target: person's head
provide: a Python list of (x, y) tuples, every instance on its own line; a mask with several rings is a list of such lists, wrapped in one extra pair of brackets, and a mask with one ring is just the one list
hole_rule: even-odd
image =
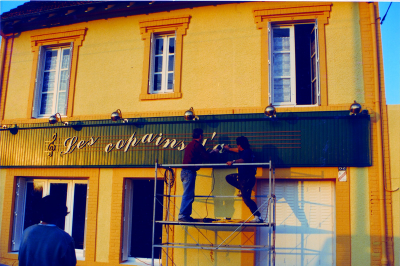
[(48, 195), (41, 199), (40, 204), (40, 217), (41, 221), (52, 224), (57, 224), (58, 221), (62, 219), (69, 213), (65, 201), (61, 200), (60, 198), (53, 195)]
[(197, 139), (201, 140), (203, 137), (203, 130), (200, 128), (195, 128), (193, 131), (192, 137), (194, 138), (192, 139)]
[(238, 147), (239, 150), (242, 150), (250, 148), (250, 146), (249, 142), (247, 138), (243, 136), (241, 136), (236, 139), (236, 143)]

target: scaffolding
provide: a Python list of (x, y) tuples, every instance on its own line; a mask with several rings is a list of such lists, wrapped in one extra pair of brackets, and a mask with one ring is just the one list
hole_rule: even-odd
[[(152, 244), (152, 256), (151, 265), (154, 266), (154, 252), (155, 248), (166, 248), (166, 266), (168, 266), (169, 254), (168, 256), (169, 249), (177, 248), (190, 249), (237, 251), (267, 251), (267, 265), (271, 266), (275, 266), (275, 242), (276, 220), (275, 174), (275, 171), (270, 160), (268, 163), (237, 163), (232, 167), (243, 166), (259, 166), (264, 167), (268, 166), (269, 170), (268, 183), (269, 181), (268, 191), (268, 195), (257, 195), (256, 198), (266, 199), (258, 207), (257, 211), (266, 207), (266, 216), (263, 223), (255, 223), (249, 222), (254, 213), (250, 215), (247, 219), (242, 222), (219, 222), (214, 220), (209, 222), (205, 222), (201, 220), (197, 222), (181, 222), (172, 215), (170, 209), (171, 198), (183, 196), (171, 195), (171, 190), (172, 184), (171, 175), (169, 172), (166, 180), (167, 186), (167, 194), (157, 195), (157, 173), (159, 168), (179, 168), (184, 167), (216, 168), (214, 167), (223, 168), (230, 167), (226, 164), (159, 164), (156, 160), (155, 167), (154, 194), (153, 211)], [(266, 227), (268, 232), (266, 245), (229, 245), (228, 240), (237, 236), (244, 227)], [(228, 230), (233, 232), (220, 243), (201, 244), (188, 232), (187, 226), (193, 226), (201, 233), (198, 227), (207, 228), (213, 227), (217, 231)], [(169, 242), (169, 226), (181, 226), (189, 236), (193, 239), (197, 244)], [(156, 224), (161, 224), (167, 227), (166, 241), (159, 244), (155, 244), (155, 228)], [(165, 218), (161, 221), (156, 221), (156, 210), (157, 202), (161, 205), (166, 214)], [(218, 198), (233, 198), (238, 196), (224, 196), (194, 196), (197, 198), (203, 197)], [(164, 206), (164, 198), (168, 198), (166, 206)], [(156, 198), (160, 196), (164, 197), (161, 201)]]

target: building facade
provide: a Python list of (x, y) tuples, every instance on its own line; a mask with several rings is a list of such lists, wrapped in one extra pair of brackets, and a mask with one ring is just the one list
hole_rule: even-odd
[[(391, 162), (389, 158), (388, 116), (385, 99), (378, 8), (377, 3), (313, 2), (50, 2), (32, 1), (2, 15), (1, 75), (0, 204), (0, 264), (17, 265), (19, 245), (24, 228), (38, 222), (34, 203), (45, 195), (56, 194), (64, 198), (70, 211), (62, 227), (74, 238), (79, 265), (266, 265), (264, 251), (224, 251), (184, 248), (152, 248), (153, 230), (155, 243), (178, 242), (188, 246), (198, 243), (214, 246), (233, 233), (233, 229), (206, 227), (153, 225), (155, 182), (160, 195), (170, 193), (171, 213), (160, 207), (154, 214), (157, 220), (177, 219), (182, 189), (179, 167), (157, 169), (158, 180), (154, 180), (156, 164), (180, 164), (194, 128), (203, 128), (206, 148), (212, 148), (219, 144), (235, 145), (236, 136), (247, 136), (259, 163), (271, 162), (275, 169), (276, 224), (275, 247), (275, 265), (393, 265), (396, 258), (393, 224), (398, 224), (392, 208)], [(195, 201), (193, 206), (195, 218), (229, 218), (246, 220), (251, 214), (224, 177), (237, 169), (209, 167), (198, 170)], [(240, 246), (262, 244), (268, 233), (263, 227), (248, 227), (236, 233), (230, 244)], [(269, 194), (269, 168), (258, 167), (254, 196)], [(234, 154), (220, 153), (215, 161), (222, 164), (236, 158)], [(188, 122), (183, 116), (190, 107), (196, 117)], [(268, 116), (264, 114), (267, 106), (274, 107), (277, 114)], [(168, 174), (174, 177), (174, 182), (163, 182)], [(256, 197), (260, 207), (264, 198)]]

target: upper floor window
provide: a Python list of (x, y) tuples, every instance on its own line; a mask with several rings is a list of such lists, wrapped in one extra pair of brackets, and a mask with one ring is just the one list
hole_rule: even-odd
[(165, 18), (151, 18), (139, 22), (141, 35), (144, 42), (144, 56), (142, 84), (140, 100), (174, 99), (183, 97), (181, 88), (182, 78), (183, 38), (186, 34), (189, 24), (190, 16), (186, 15), (181, 16)]
[(318, 40), (316, 23), (310, 24), (282, 25), (272, 25), (270, 32), (270, 100), (272, 104), (277, 106), (284, 105), (292, 106), (297, 105), (316, 105), (320, 104), (319, 73), (318, 46), (317, 41)]
[(62, 115), (66, 115), (69, 84), (72, 48), (70, 45), (65, 47), (42, 47), (39, 53), (39, 61), (38, 72), (36, 80), (36, 99), (34, 103), (34, 111), (37, 111), (35, 117), (47, 117), (56, 113), (60, 113)]
[(174, 92), (174, 80), (175, 46), (175, 35), (153, 35), (152, 43), (151, 62), (151, 70), (149, 79), (149, 83), (150, 93), (169, 93)]
[(60, 113), (61, 115), (71, 117), (73, 114), (73, 106), (79, 49), (82, 45), (86, 32), (86, 27), (79, 29), (66, 29), (65, 31), (34, 35), (31, 36), (31, 47), (33, 54), (33, 65), (28, 102), (28, 117), (41, 118), (48, 117), (56, 113)]

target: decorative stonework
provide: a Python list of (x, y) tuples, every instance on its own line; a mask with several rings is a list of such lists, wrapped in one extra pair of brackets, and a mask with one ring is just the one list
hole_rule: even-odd
[(320, 76), (320, 87), (321, 101), (320, 106), (328, 106), (327, 91), (327, 72), (326, 53), (325, 30), (325, 25), (328, 24), (328, 19), (330, 15), (332, 4), (328, 2), (324, 3), (302, 2), (293, 3), (277, 2), (272, 2), (269, 8), (257, 8), (253, 10), (254, 19), (258, 29), (261, 29), (261, 45), (262, 49), (261, 72), (261, 96), (262, 106), (266, 106), (269, 104), (268, 99), (269, 88), (268, 79), (269, 72), (268, 57), (268, 23), (293, 23), (318, 21), (319, 42)]
[[(140, 31), (142, 35), (142, 39), (145, 43), (143, 67), (142, 85), (140, 97), (140, 100), (150, 100), (165, 99), (180, 98), (182, 97), (181, 86), (182, 60), (183, 38), (188, 28), (190, 20), (190, 15), (185, 15), (183, 16), (164, 18), (157, 18), (145, 20), (139, 22)], [(175, 59), (175, 74), (174, 93), (153, 94), (149, 94), (149, 87), (148, 89), (149, 81), (150, 67), (151, 39), (151, 35), (154, 33), (170, 33), (174, 31), (176, 36)]]
[(33, 109), (35, 97), (35, 89), (36, 82), (35, 82), (38, 69), (39, 55), (39, 51), (42, 46), (57, 45), (73, 43), (73, 49), (72, 54), (70, 75), (68, 95), (67, 112), (68, 117), (73, 117), (73, 106), (75, 90), (75, 84), (76, 78), (79, 49), (83, 42), (86, 34), (87, 28), (81, 28), (79, 29), (68, 29), (64, 31), (55, 32), (36, 35), (31, 36), (31, 46), (33, 54), (33, 62), (31, 76), (30, 89), (28, 103), (28, 108), (27, 119), (32, 118), (33, 114)]

